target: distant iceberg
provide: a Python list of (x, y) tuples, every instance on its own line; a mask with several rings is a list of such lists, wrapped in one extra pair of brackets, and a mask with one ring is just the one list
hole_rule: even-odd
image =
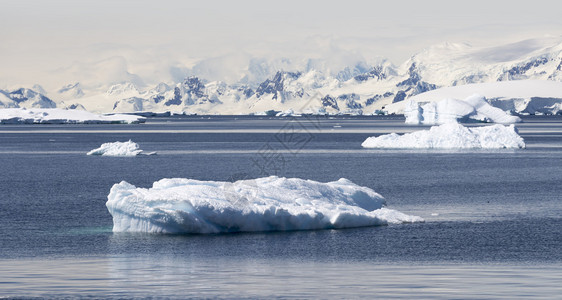
[(102, 144), (99, 148), (93, 149), (86, 154), (89, 155), (112, 156), (136, 156), (141, 154), (150, 155), (155, 154), (155, 152), (146, 153), (142, 150), (139, 149), (139, 145), (130, 140), (126, 142), (116, 142), (106, 143)]
[(474, 121), (489, 122), (504, 124), (509, 124), (521, 122), (519, 117), (510, 115), (499, 108), (494, 107), (487, 102), (483, 96), (475, 94), (463, 100), (453, 99), (445, 99), (435, 102), (418, 102), (414, 100), (410, 100), (405, 104), (404, 114), (406, 118), (406, 123), (411, 124), (430, 124), (428, 125), (442, 124), (459, 121), (464, 122)]
[(52, 108), (53, 109), (41, 109), (9, 108), (4, 109), (0, 109), (0, 124), (110, 124), (119, 123), (128, 124), (141, 123), (145, 122), (145, 118), (140, 116), (120, 114), (106, 115), (100, 115), (81, 110), (68, 110)]
[(385, 201), (383, 197), (369, 188), (359, 186), (346, 179), (325, 183), (294, 178), (283, 178), (273, 176), (262, 178), (232, 182), (201, 181), (189, 179), (163, 179), (154, 183), (151, 189), (138, 188), (124, 181), (112, 187), (106, 205), (113, 218), (113, 232), (187, 233), (195, 233), (199, 234), (229, 232), (305, 230), (370, 226), (424, 221), (419, 217), (407, 215), (397, 211), (385, 208)]
[(519, 136), (517, 131), (513, 125), (506, 126), (498, 124), (489, 126), (468, 128), (458, 123), (448, 123), (438, 126), (434, 126), (427, 130), (418, 131), (401, 135), (393, 133), (376, 137), (369, 137), (362, 143), (362, 147), (369, 148), (420, 148), (424, 149), (439, 148), (469, 149), (471, 148), (494, 149), (508, 148), (512, 149), (525, 148), (524, 140)]

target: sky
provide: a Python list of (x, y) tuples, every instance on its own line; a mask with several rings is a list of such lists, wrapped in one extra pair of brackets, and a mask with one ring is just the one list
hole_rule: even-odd
[[(127, 78), (151, 85), (155, 80), (168, 81), (175, 80), (200, 60), (229, 56), (228, 64), (241, 68), (248, 57), (279, 58), (320, 58), (337, 61), (342, 57), (363, 59), (368, 62), (386, 58), (398, 65), (426, 47), (443, 42), (460, 42), (483, 46), (547, 36), (562, 36), (561, 2), (548, 0), (522, 1), (495, 1), (491, 0), (455, 1), (436, 0), (416, 1), (345, 1), (287, 0), (274, 2), (251, 0), (225, 1), (190, 1), (168, 0), (153, 1), (63, 0), (0, 0), (0, 88), (20, 84), (39, 83), (51, 88), (75, 81), (106, 82)], [(234, 81), (234, 72), (225, 72), (217, 74)]]

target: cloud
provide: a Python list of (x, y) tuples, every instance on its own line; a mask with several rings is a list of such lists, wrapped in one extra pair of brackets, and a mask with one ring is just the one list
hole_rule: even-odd
[(114, 81), (130, 80), (149, 86), (161, 81), (170, 82), (177, 81), (189, 74), (200, 74), (212, 80), (217, 79), (232, 81), (242, 78), (249, 81), (259, 80), (277, 68), (296, 69), (312, 64), (333, 72), (349, 64), (378, 62), (383, 56), (397, 65), (424, 48), (443, 41), (468, 42), (476, 46), (497, 44), (529, 38), (541, 37), (545, 34), (562, 35), (562, 19), (558, 16), (561, 6), (560, 1), (544, 0), (513, 2), (476, 0), (462, 3), (442, 0), (414, 1), (362, 1), (354, 0), (339, 2), (286, 0), (282, 3), (266, 3), (256, 0), (225, 1), (131, 0), (115, 1), (21, 0), (4, 2), (0, 14), (0, 87), (39, 83), (52, 90), (71, 82), (81, 81), (91, 86), (103, 87)]

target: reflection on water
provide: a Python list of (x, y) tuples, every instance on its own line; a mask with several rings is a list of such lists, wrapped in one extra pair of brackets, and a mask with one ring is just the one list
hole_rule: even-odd
[(299, 298), (433, 298), (439, 299), (470, 298), (504, 299), (525, 298), (549, 298), (562, 294), (560, 265), (469, 265), (452, 264), (424, 265), (322, 262), (270, 260), (232, 260), (224, 258), (201, 260), (192, 260), (176, 256), (159, 257), (147, 256), (134, 257), (118, 256), (109, 258), (94, 258), (14, 261), (6, 260), (0, 261), (0, 297), (20, 296), (29, 297), (82, 297), (86, 296), (110, 298), (155, 296), (176, 298), (197, 297), (261, 298), (268, 297)]

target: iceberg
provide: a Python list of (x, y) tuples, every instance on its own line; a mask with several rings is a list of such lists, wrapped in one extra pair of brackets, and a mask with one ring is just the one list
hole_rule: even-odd
[(154, 182), (152, 188), (138, 188), (124, 181), (113, 186), (110, 191), (106, 205), (113, 218), (113, 232), (183, 233), (205, 234), (212, 233), (270, 231), (311, 230), (384, 225), (424, 221), (420, 217), (407, 215), (398, 211), (386, 208), (385, 199), (370, 188), (359, 186), (346, 179), (325, 183), (295, 178), (284, 178), (273, 176), (233, 182), (203, 181), (181, 178), (164, 179)]
[(128, 124), (145, 123), (145, 118), (140, 116), (120, 114), (108, 115), (100, 115), (81, 110), (47, 109), (41, 109), (9, 108), (4, 109), (0, 109), (0, 124), (116, 124), (114, 123)]
[(514, 125), (505, 126), (498, 124), (489, 126), (468, 128), (458, 123), (449, 123), (438, 126), (434, 126), (427, 130), (418, 131), (401, 135), (393, 133), (376, 137), (369, 137), (362, 143), (362, 147), (367, 148), (414, 148), (429, 149), (433, 148), (456, 149), (472, 149), (476, 148), (487, 149), (499, 149), (503, 148), (512, 149), (525, 148), (524, 140), (519, 135)]
[(442, 124), (461, 121), (462, 122), (476, 121), (497, 123), (502, 124), (509, 124), (521, 122), (519, 117), (510, 115), (501, 109), (493, 106), (488, 103), (485, 97), (475, 94), (463, 100), (453, 99), (446, 99), (436, 102), (418, 102), (414, 100), (408, 101), (405, 106), (404, 113), (406, 119), (406, 123), (411, 124)]
[(141, 154), (148, 155), (152, 155), (156, 153), (154, 152), (145, 153), (139, 149), (139, 145), (130, 140), (126, 142), (116, 142), (106, 143), (102, 144), (99, 148), (93, 149), (86, 154), (89, 155), (112, 156), (136, 156)]

